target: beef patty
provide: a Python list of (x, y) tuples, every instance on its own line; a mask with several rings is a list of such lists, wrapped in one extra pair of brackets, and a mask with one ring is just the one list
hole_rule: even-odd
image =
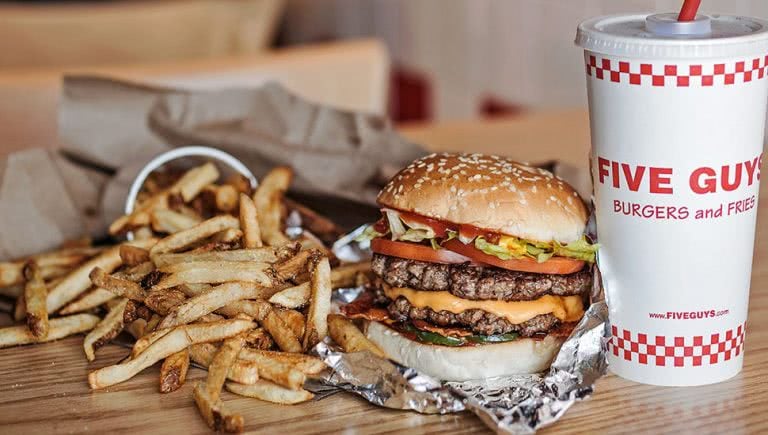
[(389, 304), (387, 308), (392, 319), (404, 322), (410, 319), (423, 320), (441, 326), (458, 326), (467, 328), (476, 334), (489, 335), (517, 332), (524, 337), (529, 337), (537, 333), (545, 333), (560, 323), (559, 319), (551, 314), (540, 315), (520, 324), (514, 324), (501, 317), (479, 309), (470, 309), (457, 314), (446, 311), (435, 311), (429, 308), (420, 308), (412, 306), (406, 298), (400, 296)]
[(516, 301), (533, 300), (547, 294), (563, 296), (587, 294), (591, 287), (592, 277), (590, 269), (586, 268), (578, 272), (566, 275), (542, 274), (511, 271), (489, 266), (485, 267), (469, 264), (440, 264), (399, 258), (379, 254), (375, 254), (372, 261), (372, 270), (388, 284), (394, 287), (408, 287), (416, 290), (447, 291), (458, 297), (471, 300), (493, 300)]

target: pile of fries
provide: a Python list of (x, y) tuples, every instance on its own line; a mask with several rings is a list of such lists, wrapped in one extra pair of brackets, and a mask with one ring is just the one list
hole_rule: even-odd
[(328, 334), (347, 351), (366, 350), (381, 355), (356, 326), (341, 316), (330, 314), (332, 289), (360, 284), (371, 268), (367, 262), (331, 267), (339, 263), (310, 230), (291, 238), (284, 233), (284, 221), (291, 209), (309, 218), (315, 228), (339, 232), (325, 219), (298, 204), (287, 205), (284, 197), (293, 176), (290, 168), (278, 167), (268, 174), (253, 193), (246, 179), (233, 179), (216, 186), (219, 174), (214, 164), (205, 164), (173, 178), (148, 182), (134, 212), (115, 221), (109, 229), (114, 236), (132, 231), (135, 240), (111, 246), (93, 247), (88, 243), (73, 243), (52, 252), (0, 265), (0, 295), (16, 298), (13, 318), (27, 323), (0, 329), (0, 347), (51, 341), (77, 333), (88, 332), (82, 344), (88, 361), (94, 361), (98, 349), (125, 331), (136, 339), (129, 356), (120, 363), (90, 372), (87, 383), (95, 390), (124, 382), (162, 359), (158, 389), (165, 394), (177, 390), (184, 382), (191, 362), (208, 369), (207, 379), (194, 387), (193, 397), (206, 423), (214, 430), (242, 431), (243, 417), (227, 410), (220, 399), (223, 387), (236, 394), (282, 404), (293, 404), (313, 399), (313, 394), (302, 387), (307, 378), (320, 373), (326, 367), (320, 359), (306, 354)]

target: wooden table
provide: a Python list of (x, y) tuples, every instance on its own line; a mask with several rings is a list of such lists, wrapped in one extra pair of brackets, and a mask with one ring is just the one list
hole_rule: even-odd
[[(110, 344), (101, 350), (95, 363), (87, 365), (81, 347), (82, 337), (73, 337), (56, 343), (0, 350), (0, 433), (105, 432), (207, 433), (191, 399), (191, 381), (175, 393), (162, 395), (157, 392), (157, 366), (146, 370), (131, 380), (103, 391), (91, 392), (85, 383), (88, 371), (116, 362), (126, 354), (125, 349)], [(597, 382), (595, 394), (590, 400), (575, 404), (562, 420), (541, 433), (636, 432), (760, 433), (768, 431), (768, 253), (768, 234), (765, 227), (765, 209), (759, 216), (744, 372), (732, 380), (712, 386), (689, 388), (664, 388), (640, 385), (609, 375)], [(587, 115), (581, 110), (531, 115), (512, 120), (452, 122), (428, 126), (408, 126), (402, 129), (406, 136), (433, 149), (482, 151), (500, 153), (531, 161), (557, 159), (573, 165), (585, 165), (589, 141)], [(231, 408), (243, 414), (249, 431), (267, 433), (343, 432), (348, 433), (471, 433), (487, 430), (474, 415), (427, 416), (377, 408), (354, 396), (338, 394), (319, 401), (292, 407), (269, 404), (225, 393), (224, 399)], [(768, 208), (768, 189), (763, 185), (761, 208)], [(194, 368), (189, 375), (192, 381), (202, 378), (205, 373)]]

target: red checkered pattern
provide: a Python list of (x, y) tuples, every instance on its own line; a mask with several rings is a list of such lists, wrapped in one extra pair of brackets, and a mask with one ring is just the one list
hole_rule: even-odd
[(762, 79), (767, 76), (766, 69), (768, 65), (768, 55), (764, 57), (729, 63), (677, 65), (656, 65), (644, 63), (632, 63), (624, 61), (618, 61), (586, 54), (586, 71), (588, 76), (617, 83), (627, 83), (631, 85), (650, 85), (658, 87), (702, 87), (732, 85)]
[(717, 364), (738, 356), (743, 350), (745, 325), (741, 324), (738, 328), (705, 336), (680, 337), (652, 336), (642, 333), (636, 333), (613, 326), (611, 329), (612, 335), (608, 343), (608, 351), (614, 355), (628, 361), (633, 361), (646, 365), (678, 367), (687, 367)]

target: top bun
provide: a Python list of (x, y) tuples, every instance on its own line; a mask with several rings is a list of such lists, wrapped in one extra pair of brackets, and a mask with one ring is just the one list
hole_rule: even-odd
[(398, 173), (379, 194), (377, 200), (381, 206), (414, 213), (457, 224), (468, 224), (488, 231), (541, 242), (557, 241), (567, 243), (580, 239), (583, 235), (588, 215), (586, 207), (576, 191), (569, 185), (546, 170), (531, 167), (503, 157), (478, 154), (439, 153), (429, 155), (415, 161)]

